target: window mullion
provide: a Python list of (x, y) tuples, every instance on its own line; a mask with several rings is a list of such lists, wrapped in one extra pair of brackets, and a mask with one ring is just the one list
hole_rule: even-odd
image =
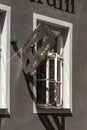
[(48, 57), (46, 64), (46, 104), (49, 104), (49, 79), (48, 81), (49, 77), (49, 59)]
[[(63, 100), (63, 61), (64, 60), (60, 61), (60, 83), (61, 81), (60, 88), (61, 91), (60, 92), (60, 100), (61, 98), (60, 102), (62, 106)], [(59, 37), (60, 38), (59, 41), (61, 43), (60, 54), (63, 58), (63, 38), (61, 34)]]
[[(57, 101), (59, 100), (58, 97), (58, 92), (57, 94), (58, 91), (56, 90), (60, 89), (57, 87), (59, 87), (57, 81), (57, 54), (55, 54), (55, 59), (53, 60), (55, 60), (54, 73), (55, 86), (54, 91), (54, 93), (55, 97), (54, 95), (56, 106), (57, 106), (59, 102)], [(60, 92), (59, 91), (59, 93), (60, 93)]]

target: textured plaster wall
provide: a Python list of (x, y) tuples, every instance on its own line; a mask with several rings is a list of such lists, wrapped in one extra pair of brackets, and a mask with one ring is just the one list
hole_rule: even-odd
[[(5, 4), (11, 6), (11, 38), (17, 40), (17, 46), (11, 44), (11, 78), (10, 82), (11, 86), (11, 117), (9, 118), (5, 118), (1, 119), (0, 124), (0, 130), (46, 130), (44, 129), (51, 130), (83, 130), (81, 129), (87, 130), (87, 1), (85, 0), (75, 0), (75, 14), (72, 14), (53, 9), (55, 8), (50, 7), (45, 3), (42, 5), (34, 3), (30, 3), (30, 1), (28, 0), (0, 0), (0, 4)], [(17, 49), (20, 49), (24, 44), (24, 43), (33, 30), (33, 21), (32, 23), (33, 17), (33, 12), (38, 13), (52, 17), (62, 20), (64, 20), (73, 23), (73, 75), (72, 84), (73, 90), (73, 116), (71, 117), (60, 117), (56, 115), (44, 115), (39, 115), (33, 114), (32, 98), (32, 94), (31, 91), (32, 91), (29, 86), (29, 82), (31, 82), (32, 78), (25, 75), (21, 69), (21, 60), (20, 55), (15, 55), (17, 51)]]

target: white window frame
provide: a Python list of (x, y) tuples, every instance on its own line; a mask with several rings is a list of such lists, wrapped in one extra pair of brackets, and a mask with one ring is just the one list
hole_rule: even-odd
[[(47, 113), (45, 112), (50, 113), (72, 113), (72, 35), (73, 27), (72, 23), (67, 22), (53, 18), (46, 16), (34, 13), (33, 14), (33, 31), (37, 26), (37, 22), (38, 20), (51, 24), (58, 26), (56, 27), (67, 29), (68, 31), (65, 44), (64, 51), (64, 69), (63, 67), (64, 71), (64, 78), (62, 79), (63, 76), (61, 74), (61, 80), (63, 80), (63, 91), (61, 91), (61, 97), (63, 97), (63, 108), (56, 109), (58, 110), (56, 111), (51, 111), (53, 110), (48, 111), (44, 110), (43, 111), (37, 110), (37, 103), (35, 99), (36, 98), (37, 100), (36, 89), (36, 84), (35, 79), (36, 81), (36, 77), (34, 74), (34, 80), (33, 91), (34, 95), (33, 108), (33, 113)], [(67, 70), (67, 71), (64, 70), (68, 69)]]
[[(10, 22), (11, 12), (11, 8), (8, 6), (0, 4), (0, 14), (2, 14), (2, 18), (0, 15), (0, 21), (1, 19), (0, 23), (1, 27), (0, 30), (1, 28), (0, 35), (0, 46), (1, 50), (0, 54), (1, 52), (0, 57), (1, 57), (0, 62), (1, 66), (0, 67), (1, 72), (0, 70), (0, 79), (1, 77), (0, 82), (1, 80), (0, 87), (0, 116), (2, 116), (9, 115), (10, 113)], [(2, 21), (2, 25), (1, 23)]]

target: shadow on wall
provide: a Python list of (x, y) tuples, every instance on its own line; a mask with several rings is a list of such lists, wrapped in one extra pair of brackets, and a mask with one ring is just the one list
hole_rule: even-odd
[[(60, 130), (65, 130), (65, 116), (59, 116), (56, 114), (37, 114), (39, 118), (46, 130), (57, 130), (55, 129)], [(34, 87), (31, 88), (32, 85), (33, 87), (33, 77), (31, 75), (27, 74), (24, 73), (24, 71), (23, 71), (24, 77), (26, 81), (29, 92), (30, 95), (33, 101), (37, 100), (36, 99), (33, 93), (32, 88)], [(16, 41), (17, 42), (13, 41), (12, 44), (12, 46), (15, 52), (18, 56), (20, 59), (21, 57), (21, 55), (18, 48), (16, 43), (18, 42)], [(50, 116), (52, 120), (53, 119), (55, 123), (55, 127), (53, 124), (50, 119)], [(30, 87), (30, 82), (32, 84)]]
[[(38, 113), (39, 118), (46, 130), (56, 130), (52, 123), (51, 122), (49, 118), (48, 115), (49, 117), (49, 115), (39, 114)], [(51, 116), (53, 117), (51, 118), (53, 118), (56, 125), (56, 128), (59, 130), (65, 130), (65, 117), (60, 117), (60, 120), (59, 117), (57, 115), (50, 115)]]
[[(65, 116), (60, 116), (60, 117), (56, 114), (38, 114), (38, 116), (39, 118), (46, 130), (56, 130), (54, 126), (51, 122), (50, 118), (48, 117), (52, 117), (52, 118), (54, 121), (58, 130), (65, 130)], [(35, 101), (36, 100), (34, 94), (33, 96), (33, 92), (29, 84), (31, 83), (29, 82), (33, 83), (33, 76), (32, 78), (29, 74), (25, 74), (23, 70), (23, 72), (24, 76), (26, 81), (29, 92), (30, 95), (33, 101)]]
[(0, 130), (1, 130), (1, 118), (0, 120)]

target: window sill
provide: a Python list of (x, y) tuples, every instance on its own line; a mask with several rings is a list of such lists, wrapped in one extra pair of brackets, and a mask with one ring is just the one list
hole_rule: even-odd
[(63, 116), (72, 116), (72, 114), (71, 109), (61, 108), (55, 108), (57, 109), (53, 108), (46, 108), (48, 107), (43, 108), (39, 107), (38, 109), (37, 107), (37, 113), (42, 114), (55, 114)]
[(9, 113), (8, 109), (3, 108), (2, 110), (0, 107), (0, 118), (3, 118), (1, 117), (6, 118), (6, 117), (9, 118), (10, 117), (10, 113)]

